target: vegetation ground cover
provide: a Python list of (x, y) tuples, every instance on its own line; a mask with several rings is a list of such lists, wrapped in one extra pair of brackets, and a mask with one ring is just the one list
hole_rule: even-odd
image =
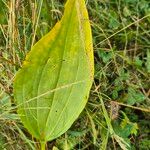
[[(64, 135), (52, 142), (48, 143), (47, 148), (50, 149), (87, 149), (85, 150), (121, 149), (128, 143), (131, 150), (137, 149), (142, 150), (146, 150), (150, 149), (150, 79), (150, 19), (150, 4), (149, 0), (86, 0), (92, 28), (95, 60), (95, 77), (89, 100), (85, 109), (73, 126)], [(23, 150), (38, 149), (39, 143), (32, 137), (28, 133), (21, 123), (19, 118), (16, 113), (16, 107), (14, 103), (12, 85), (15, 74), (20, 67), (27, 53), (34, 44), (36, 42), (49, 31), (62, 16), (64, 8), (65, 1), (61, 0), (28, 0), (24, 1), (18, 0), (1, 0), (0, 5), (0, 89), (0, 149), (13, 150)], [(122, 138), (126, 143), (122, 143)], [(122, 144), (122, 148), (118, 145)]]

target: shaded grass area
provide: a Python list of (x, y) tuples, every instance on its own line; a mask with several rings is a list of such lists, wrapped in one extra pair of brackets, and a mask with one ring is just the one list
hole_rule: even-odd
[[(92, 0), (88, 0), (87, 5), (91, 22), (93, 37), (95, 61), (95, 79), (91, 91), (88, 103), (79, 118), (67, 132), (57, 139), (47, 144), (48, 149), (57, 149), (67, 150), (76, 149), (87, 150), (132, 149), (146, 150), (150, 149), (150, 126), (149, 122), (150, 118), (150, 42), (150, 4), (149, 0)], [(26, 54), (30, 49), (32, 45), (48, 32), (62, 16), (64, 7), (64, 0), (28, 0), (24, 1), (18, 0), (1, 0), (0, 5), (0, 89), (0, 149), (13, 150), (33, 150), (39, 148), (39, 144), (26, 130), (21, 123), (19, 118), (16, 113), (16, 106), (13, 98), (12, 85), (14, 76), (16, 72), (21, 66)]]

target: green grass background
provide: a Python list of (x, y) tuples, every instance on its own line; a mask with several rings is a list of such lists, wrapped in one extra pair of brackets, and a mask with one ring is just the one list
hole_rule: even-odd
[[(85, 109), (80, 116), (72, 126), (65, 134), (53, 141), (47, 144), (47, 149), (74, 150), (118, 150), (122, 149), (137, 150), (150, 150), (150, 0), (86, 0), (86, 2), (89, 13), (92, 28), (95, 60), (95, 79), (91, 90), (90, 97)], [(40, 145), (27, 131), (23, 126), (19, 118), (16, 113), (16, 109), (13, 97), (12, 86), (14, 75), (21, 66), (26, 54), (37, 41), (48, 32), (63, 15), (65, 0), (0, 0), (0, 150), (34, 150), (39, 149)]]

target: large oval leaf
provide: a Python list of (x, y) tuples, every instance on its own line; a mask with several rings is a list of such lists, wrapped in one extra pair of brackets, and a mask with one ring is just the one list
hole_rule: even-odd
[(17, 104), (18, 108), (18, 112), (24, 125), (33, 136), (42, 141), (48, 141), (53, 139), (59, 136), (65, 132), (72, 124), (79, 115), (84, 108), (87, 101), (93, 78), (93, 73), (94, 71), (92, 41), (91, 30), (88, 16), (84, 0), (68, 0), (65, 9), (64, 15), (61, 20), (61, 21), (57, 23), (53, 29), (38, 42), (34, 46), (26, 57), (22, 67), (17, 74), (15, 78), (14, 85), (14, 94)]

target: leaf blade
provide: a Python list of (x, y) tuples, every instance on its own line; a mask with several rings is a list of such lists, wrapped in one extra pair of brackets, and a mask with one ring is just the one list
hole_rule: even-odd
[[(27, 56), (22, 68), (17, 74), (14, 83), (14, 92), (15, 98), (19, 106), (18, 111), (22, 116), (21, 118), (25, 126), (29, 131), (34, 136), (38, 139), (45, 141), (52, 140), (62, 134), (71, 126), (74, 121), (79, 115), (83, 109), (86, 103), (92, 83), (94, 71), (92, 43), (92, 38), (90, 25), (87, 12), (85, 5), (84, 0), (68, 0), (65, 9), (64, 15), (60, 22), (57, 23), (54, 28), (37, 43), (31, 50)], [(54, 90), (59, 88), (61, 90)], [(48, 91), (54, 91), (49, 93)], [(45, 96), (44, 93), (48, 93)], [(44, 95), (41, 98), (40, 95)], [(36, 109), (30, 109), (33, 107)]]

